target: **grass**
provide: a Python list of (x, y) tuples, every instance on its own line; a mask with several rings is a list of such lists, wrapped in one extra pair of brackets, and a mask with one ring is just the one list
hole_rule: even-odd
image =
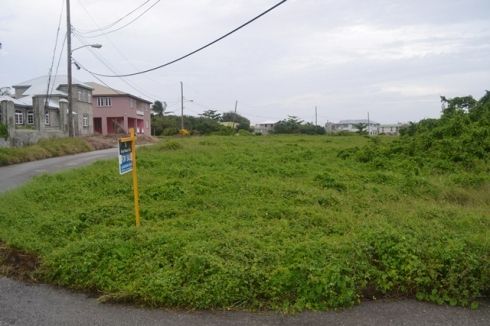
[(23, 147), (5, 148), (0, 148), (0, 166), (1, 166), (48, 158), (84, 152), (94, 150), (93, 146), (83, 138), (75, 138), (62, 138), (42, 139), (37, 144)]
[(35, 276), (41, 280), (76, 289), (96, 291), (106, 300), (130, 302), (147, 305), (199, 309), (271, 309), (285, 311), (319, 310), (355, 305), (363, 299), (388, 295), (416, 297), (420, 300), (475, 307), (477, 298), (488, 293), (490, 281), (489, 271), (490, 187), (488, 176), (474, 184), (471, 171), (445, 174), (420, 173), (416, 175), (403, 170), (379, 169), (356, 161), (337, 157), (338, 152), (353, 146), (364, 146), (368, 141), (363, 137), (292, 136), (248, 137), (222, 137), (214, 136), (166, 140), (149, 148), (139, 149), (139, 163), (142, 227), (135, 229), (134, 224), (130, 175), (118, 176), (116, 161), (103, 161), (78, 170), (38, 177), (31, 183), (0, 197), (0, 237), (9, 247), (37, 254), (41, 260)]

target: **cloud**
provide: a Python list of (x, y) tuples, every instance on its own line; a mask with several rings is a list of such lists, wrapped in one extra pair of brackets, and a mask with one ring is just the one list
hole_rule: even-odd
[(346, 64), (361, 61), (381, 61), (386, 62), (455, 54), (461, 54), (478, 49), (488, 49), (489, 45), (486, 41), (490, 38), (490, 30), (487, 22), (473, 22), (469, 23), (440, 26), (436, 25), (414, 25), (395, 27), (368, 25), (360, 25), (342, 26), (332, 30), (311, 32), (303, 31), (303, 35), (294, 35), (295, 41), (290, 53), (279, 61), (276, 65), (276, 71), (302, 71), (306, 69), (312, 69), (316, 70), (331, 66)]

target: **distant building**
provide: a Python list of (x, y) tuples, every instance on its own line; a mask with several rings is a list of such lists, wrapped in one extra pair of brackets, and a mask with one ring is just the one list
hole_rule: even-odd
[[(10, 96), (0, 96), (0, 121), (8, 127), (10, 140), (2, 145), (21, 146), (35, 143), (42, 138), (68, 136), (68, 92), (67, 77), (59, 75), (51, 77), (48, 97), (48, 76), (39, 77), (14, 85), (14, 94)], [(89, 135), (93, 133), (91, 100), (92, 92), (92, 87), (73, 79), (73, 129), (75, 135)]]
[(381, 124), (379, 127), (378, 132), (379, 134), (392, 135), (399, 135), (400, 128), (404, 126), (404, 124), (400, 123), (396, 123), (398, 124)]
[(239, 125), (239, 123), (230, 121), (226, 121), (228, 122), (219, 122), (220, 125), (230, 128), (235, 129), (237, 129)]
[(361, 124), (365, 124), (366, 126), (365, 130), (371, 135), (374, 135), (378, 133), (378, 128), (380, 124), (374, 121), (369, 120), (365, 119), (360, 119), (356, 120), (342, 120), (337, 123), (327, 123), (325, 126), (327, 133), (350, 132), (354, 133), (360, 130), (355, 126)]
[(128, 133), (129, 128), (134, 128), (136, 133), (150, 135), (151, 129), (151, 112), (150, 108), (151, 102), (125, 92), (110, 88), (100, 84), (92, 82), (86, 83), (93, 88), (92, 96), (93, 118), (94, 132), (103, 135)]
[(274, 127), (277, 122), (278, 121), (268, 121), (260, 123), (254, 125), (254, 131), (255, 133), (259, 133), (265, 135), (272, 133), (274, 129)]
[(369, 120), (365, 119), (361, 119), (357, 120), (342, 120), (337, 123), (328, 122), (324, 125), (327, 133), (351, 132), (353, 133), (358, 132), (358, 128), (355, 126), (362, 123), (366, 125), (365, 131), (372, 135), (382, 134), (389, 135), (398, 135), (400, 128), (405, 125), (401, 123), (393, 124), (381, 124), (374, 121)]

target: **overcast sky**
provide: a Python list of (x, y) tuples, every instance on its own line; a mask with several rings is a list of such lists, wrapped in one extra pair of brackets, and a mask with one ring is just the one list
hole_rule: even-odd
[[(384, 123), (403, 121), (415, 121), (427, 117), (438, 117), (440, 112), (440, 94), (450, 97), (469, 95), (479, 98), (490, 85), (490, 0), (416, 0), (406, 1), (384, 0), (290, 0), (271, 13), (215, 45), (174, 65), (146, 74), (122, 79), (102, 78), (110, 86), (150, 99), (166, 101), (171, 111), (179, 111), (180, 81), (184, 82), (185, 98), (194, 101), (185, 103), (186, 113), (196, 115), (209, 108), (225, 111), (233, 110), (238, 99), (238, 112), (255, 122), (284, 119), (288, 115), (295, 115), (307, 121), (314, 121), (314, 108), (318, 105), (318, 122), (366, 118), (368, 111), (372, 120)], [(278, 0), (161, 0), (137, 21), (118, 31), (98, 38), (74, 37), (73, 48), (88, 43), (102, 43), (102, 49), (80, 49), (74, 53), (74, 58), (92, 71), (103, 73), (129, 73), (161, 64), (193, 50), (229, 31), (278, 2)], [(2, 0), (0, 11), (0, 86), (9, 86), (47, 73), (51, 62), (58, 20), (64, 0)], [(106, 26), (141, 4), (145, 0), (72, 0), (72, 25), (81, 32)], [(74, 70), (74, 78), (84, 81), (96, 81), (91, 75), (81, 70)], [(62, 58), (59, 72), (66, 75), (66, 53)], [(62, 32), (66, 31), (66, 16), (62, 17)], [(151, 0), (145, 8), (158, 1)], [(122, 26), (127, 19), (114, 26)]]

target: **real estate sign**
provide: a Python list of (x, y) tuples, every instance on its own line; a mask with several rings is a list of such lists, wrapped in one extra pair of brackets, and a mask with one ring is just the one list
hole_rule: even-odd
[(119, 156), (118, 154), (119, 162), (119, 172), (121, 175), (126, 173), (132, 171), (133, 167), (132, 156), (132, 142), (131, 140), (125, 141), (127, 140), (119, 140)]

